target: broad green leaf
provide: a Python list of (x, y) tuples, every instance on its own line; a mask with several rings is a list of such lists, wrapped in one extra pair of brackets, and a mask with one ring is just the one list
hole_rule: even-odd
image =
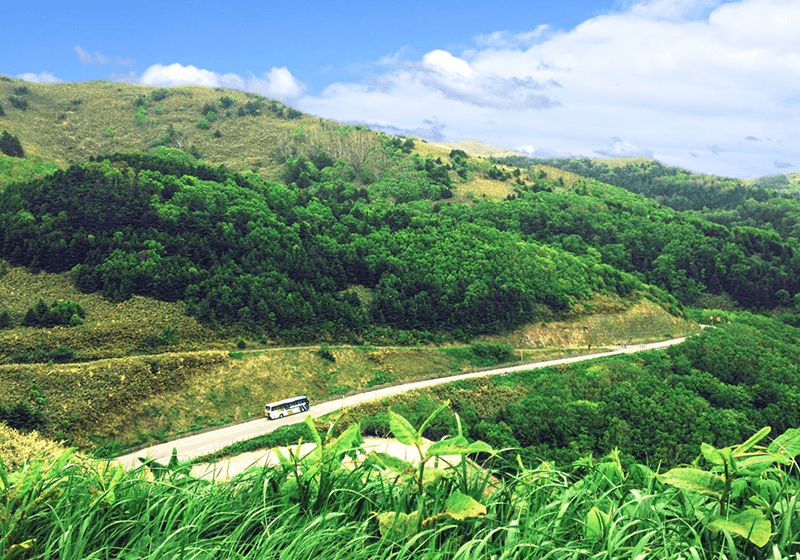
[(793, 458), (800, 454), (800, 429), (793, 428), (788, 430), (777, 438), (769, 445), (768, 450), (770, 453), (777, 454), (784, 454), (791, 458)]
[(418, 513), (414, 512), (407, 514), (403, 512), (385, 512), (377, 515), (381, 536), (386, 539), (397, 542), (412, 536), (416, 533)]
[(744, 538), (748, 539), (756, 545), (762, 547), (767, 544), (771, 535), (771, 524), (760, 510), (753, 509), (749, 509), (729, 517), (730, 518), (717, 517), (708, 525), (709, 529), (717, 531), (726, 531)]
[(455, 455), (462, 455), (467, 453), (468, 446), (468, 442), (466, 438), (462, 436), (455, 436), (457, 437), (443, 439), (435, 442), (430, 445), (426, 451), (426, 456)]
[(442, 440), (435, 442), (426, 450), (426, 456), (457, 455), (463, 455), (482, 452), (489, 453), (495, 453), (489, 444), (480, 441), (469, 444), (464, 436), (458, 436)]
[(722, 455), (719, 450), (709, 444), (705, 443), (701, 443), (701, 452), (704, 458), (709, 462), (713, 464), (720, 465), (724, 465), (724, 459)]
[(429, 424), (444, 410), (449, 407), (451, 401), (447, 400), (428, 417), (423, 423), (418, 432), (419, 436), (423, 436), (422, 435)]
[(406, 445), (420, 446), (422, 442), (421, 438), (410, 424), (405, 418), (391, 410), (390, 411), (390, 429), (395, 438), (402, 443)]
[(610, 515), (600, 510), (595, 506), (587, 513), (585, 531), (586, 538), (591, 541), (597, 541), (602, 539), (605, 535), (610, 519)]
[(272, 450), (278, 458), (279, 462), (283, 467), (288, 468), (294, 468), (295, 464), (291, 461), (286, 458), (279, 448), (274, 448)]
[(352, 424), (336, 439), (334, 446), (334, 452), (336, 457), (340, 457), (354, 448), (357, 444), (357, 440), (360, 439), (360, 425), (356, 424)]
[(772, 427), (766, 426), (757, 432), (746, 441), (740, 445), (736, 447), (733, 451), (733, 455), (737, 456), (748, 451), (760, 441), (770, 433)]
[(304, 422), (309, 429), (315, 442), (317, 446), (321, 448), (323, 444), (321, 437), (318, 432), (314, 424), (312, 416), (310, 414), (305, 417)]
[(455, 492), (448, 497), (445, 503), (445, 510), (453, 519), (460, 520), (485, 516), (487, 512), (486, 507), (471, 497), (460, 492)]
[(724, 478), (718, 475), (697, 469), (689, 468), (675, 468), (662, 475), (658, 475), (662, 481), (683, 490), (693, 492), (718, 498), (722, 496), (725, 486)]
[(391, 470), (399, 474), (414, 474), (416, 470), (413, 464), (388, 454), (384, 453), (380, 453), (372, 452), (368, 457), (384, 468)]
[(303, 482), (309, 482), (320, 472), (322, 465), (320, 462), (313, 463), (315, 464), (306, 465), (306, 469), (303, 473), (302, 478)]
[(742, 473), (742, 470), (746, 470), (750, 474), (758, 475), (769, 468), (776, 463), (787, 464), (791, 464), (791, 460), (784, 455), (767, 453), (769, 454), (762, 454), (760, 453), (745, 457), (739, 461), (739, 472)]

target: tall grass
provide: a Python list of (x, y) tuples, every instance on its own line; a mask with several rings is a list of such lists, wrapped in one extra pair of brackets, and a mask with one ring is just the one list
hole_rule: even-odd
[[(189, 467), (174, 460), (167, 466), (150, 463), (129, 472), (114, 464), (85, 462), (64, 454), (58, 459), (38, 459), (9, 472), (0, 467), (0, 546), (6, 558), (106, 558), (367, 559), (553, 559), (557, 558), (628, 559), (797, 558), (800, 553), (800, 520), (797, 505), (798, 470), (794, 460), (778, 469), (766, 469), (738, 490), (741, 496), (769, 499), (770, 506), (762, 509), (771, 526), (768, 542), (759, 546), (727, 529), (711, 529), (703, 517), (719, 510), (720, 503), (670, 485), (642, 464), (623, 469), (615, 453), (599, 461), (586, 459), (565, 472), (543, 462), (540, 466), (502, 465), (490, 472), (465, 461), (431, 471), (432, 476), (417, 480), (416, 473), (375, 454), (350, 459), (361, 446), (355, 429), (336, 438), (320, 435), (315, 450), (304, 456), (291, 453), (276, 467), (253, 467), (229, 481), (208, 481), (189, 477)], [(463, 444), (456, 436), (420, 452), (429, 458)], [(426, 519), (407, 524), (425, 501)], [(400, 438), (417, 432), (412, 428), (395, 426)]]

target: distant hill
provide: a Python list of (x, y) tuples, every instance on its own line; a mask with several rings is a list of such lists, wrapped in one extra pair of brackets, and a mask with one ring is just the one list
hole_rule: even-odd
[(4, 115), (0, 117), (0, 128), (19, 138), (26, 154), (57, 162), (62, 166), (86, 161), (93, 155), (133, 150), (151, 150), (160, 145), (190, 151), (212, 164), (222, 164), (239, 171), (249, 169), (262, 170), (266, 173), (276, 165), (276, 152), (298, 128), (321, 120), (304, 115), (280, 102), (237, 90), (191, 86), (164, 88), (117, 82), (92, 82), (47, 84), (27, 82), (3, 76), (0, 80), (0, 102)]

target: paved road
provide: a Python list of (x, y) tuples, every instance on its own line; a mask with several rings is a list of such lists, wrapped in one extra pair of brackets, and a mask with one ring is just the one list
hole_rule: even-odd
[[(302, 422), (307, 414), (299, 414), (281, 419), (273, 420), (262, 418), (179, 439), (156, 445), (115, 458), (126, 466), (133, 467), (139, 465), (138, 457), (149, 457), (165, 463), (170, 459), (173, 449), (177, 449), (177, 459), (183, 461), (213, 453), (233, 443), (250, 439), (273, 431), (282, 426)], [(323, 416), (339, 409), (401, 393), (445, 383), (471, 378), (505, 374), (513, 372), (577, 362), (614, 355), (664, 348), (684, 342), (685, 337), (655, 343), (637, 344), (607, 352), (518, 365), (409, 383), (353, 395), (332, 401), (313, 405), (308, 413), (315, 417)]]

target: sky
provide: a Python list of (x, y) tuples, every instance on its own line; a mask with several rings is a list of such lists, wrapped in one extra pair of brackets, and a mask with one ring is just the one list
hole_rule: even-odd
[(0, 39), (0, 73), (32, 81), (65, 81), (108, 80), (157, 85), (191, 84), (232, 87), (278, 99), (312, 115), (436, 141), (475, 139), (535, 156), (647, 156), (697, 172), (744, 178), (800, 171), (800, 0), (534, 0), (353, 2), (257, 2), (251, 1), (75, 2), (13, 2), (2, 10), (5, 23)]

